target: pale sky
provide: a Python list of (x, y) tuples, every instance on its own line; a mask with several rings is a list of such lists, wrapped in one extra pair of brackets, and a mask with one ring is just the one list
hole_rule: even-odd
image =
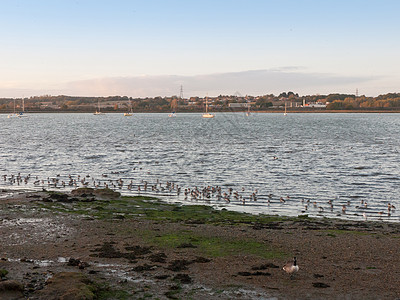
[(48, 94), (52, 95), (99, 96), (118, 95), (136, 97), (146, 97), (178, 95), (182, 84), (185, 97), (226, 94), (259, 95), (291, 91), (301, 94), (355, 93), (357, 88), (360, 95), (374, 96), (391, 92), (400, 92), (400, 41), (398, 37), (400, 26), (400, 1), (392, 0), (164, 0), (0, 0), (0, 97), (25, 97)]

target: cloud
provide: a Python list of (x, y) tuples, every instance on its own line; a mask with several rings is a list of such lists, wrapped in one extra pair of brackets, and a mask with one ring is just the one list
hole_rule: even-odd
[(73, 81), (61, 85), (38, 89), (29, 89), (4, 87), (0, 89), (1, 97), (19, 97), (23, 94), (29, 96), (49, 94), (54, 95), (97, 96), (107, 96), (116, 95), (136, 97), (147, 97), (179, 95), (181, 84), (184, 90), (184, 97), (197, 96), (203, 96), (231, 95), (237, 92), (243, 95), (253, 95), (278, 94), (284, 91), (292, 91), (304, 95), (310, 94), (349, 93), (354, 93), (357, 87), (361, 93), (370, 94), (393, 92), (389, 90), (377, 91), (373, 82), (378, 82), (383, 78), (362, 76), (341, 76), (323, 73), (307, 73), (307, 69), (300, 67), (286, 67), (277, 69), (261, 70), (253, 70), (238, 72), (208, 74), (189, 76), (172, 75), (152, 76), (112, 77)]
[(243, 95), (247, 94), (252, 95), (260, 95), (272, 93), (276, 94), (285, 91), (293, 91), (301, 94), (332, 93), (346, 91), (350, 89), (353, 93), (356, 88), (365, 83), (376, 79), (375, 78), (367, 77), (336, 76), (331, 74), (311, 73), (300, 72), (301, 68), (287, 67), (287, 68), (267, 70), (255, 70), (239, 72), (221, 73), (187, 76), (170, 75), (160, 76), (147, 76), (103, 78), (80, 81), (69, 82), (66, 87), (66, 94), (102, 96), (111, 95), (125, 95), (135, 97), (146, 97), (179, 95), (181, 84), (184, 88), (184, 96), (204, 96), (207, 94), (211, 96), (216, 96), (222, 94), (233, 94), (237, 92)]

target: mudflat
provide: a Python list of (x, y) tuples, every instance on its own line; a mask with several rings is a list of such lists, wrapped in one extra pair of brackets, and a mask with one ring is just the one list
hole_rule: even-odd
[[(78, 189), (69, 194), (49, 192), (1, 192), (0, 211), (0, 299), (395, 299), (400, 298), (400, 224), (368, 221), (357, 222), (334, 219), (313, 219), (303, 215), (295, 218), (261, 215), (257, 216), (214, 209), (208, 206), (196, 205), (167, 204), (151, 197), (121, 197), (118, 193), (108, 190)], [(292, 276), (282, 270), (283, 264), (296, 257), (300, 270)]]

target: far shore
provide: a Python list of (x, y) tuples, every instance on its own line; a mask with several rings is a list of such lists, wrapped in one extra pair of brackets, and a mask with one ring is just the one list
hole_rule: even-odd
[[(379, 113), (377, 114), (386, 113), (400, 113), (400, 109), (396, 110), (334, 110), (312, 109), (288, 109), (287, 112), (288, 114), (297, 113), (330, 113), (334, 114), (339, 113)], [(47, 111), (40, 110), (42, 111), (25, 111), (24, 114), (38, 114), (59, 113), (63, 114), (68, 113), (77, 113), (93, 114), (95, 111), (65, 111), (61, 110)], [(271, 114), (279, 113), (283, 114), (285, 110), (281, 109), (273, 109), (269, 110), (251, 111), (252, 114), (263, 113), (273, 113)], [(165, 114), (169, 114), (169, 111), (134, 111), (133, 114), (156, 113)], [(245, 111), (241, 111), (226, 110), (222, 111), (211, 111), (214, 113), (235, 113), (242, 114), (247, 112)], [(177, 114), (190, 114), (194, 113), (196, 114), (203, 113), (203, 111), (199, 110), (197, 111), (187, 111), (177, 112)], [(104, 114), (122, 114), (127, 111), (106, 111), (105, 109)], [(6, 115), (14, 113), (11, 111), (0, 111), (0, 114)]]

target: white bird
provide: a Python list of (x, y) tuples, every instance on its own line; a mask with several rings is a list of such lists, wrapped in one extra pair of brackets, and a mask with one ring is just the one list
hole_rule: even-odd
[(289, 262), (287, 263), (283, 266), (283, 270), (290, 275), (292, 279), (294, 273), (298, 272), (299, 268), (298, 264), (297, 266), (297, 261), (295, 256), (293, 259), (293, 262)]

